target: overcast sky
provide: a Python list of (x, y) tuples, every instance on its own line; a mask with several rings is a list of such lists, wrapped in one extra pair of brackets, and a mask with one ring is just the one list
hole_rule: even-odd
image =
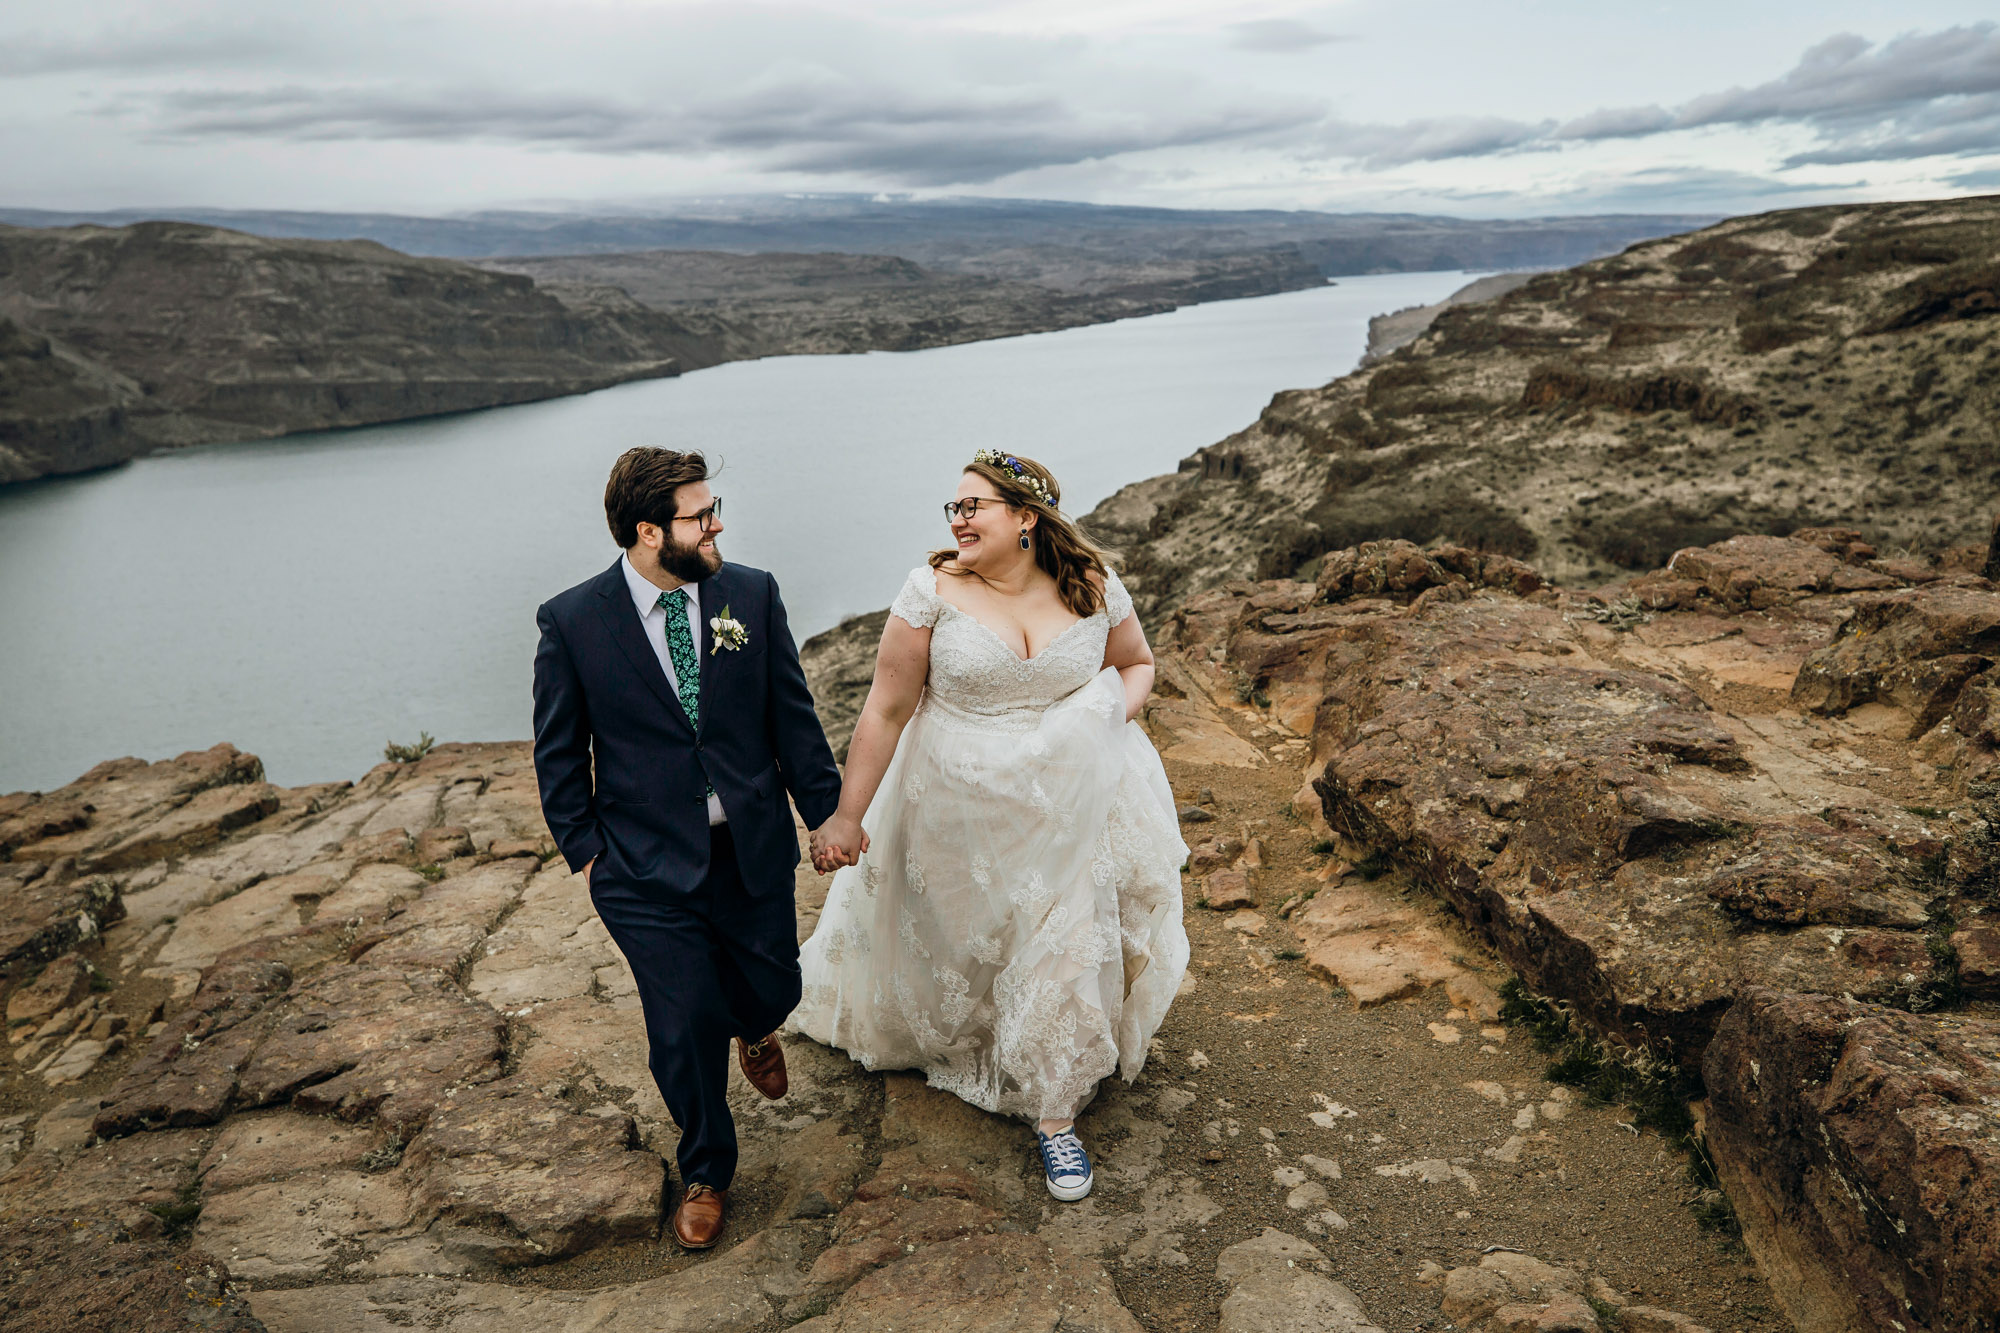
[(54, 208), (173, 206), (441, 212), (501, 206), (642, 205), (676, 197), (772, 191), (967, 193), (1177, 206), (1419, 211), (1481, 216), (1608, 211), (1731, 212), (1801, 203), (2000, 191), (2000, 33), (1994, 0), (1679, 0), (1365, 0), (1319, 5), (1200, 0), (913, 0), (703, 4), (658, 0), (69, 1), (0, 7), (0, 205)]

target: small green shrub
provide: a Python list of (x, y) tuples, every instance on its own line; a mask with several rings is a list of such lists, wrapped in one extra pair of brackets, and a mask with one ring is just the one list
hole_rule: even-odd
[(433, 749), (436, 740), (427, 732), (420, 732), (419, 740), (414, 743), (407, 744), (390, 741), (385, 744), (383, 753), (385, 760), (397, 763), (412, 763), (422, 759)]

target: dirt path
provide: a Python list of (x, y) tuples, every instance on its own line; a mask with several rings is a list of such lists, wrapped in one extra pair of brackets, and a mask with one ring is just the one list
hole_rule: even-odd
[[(1132, 1104), (1187, 1101), (1162, 1149), (1165, 1160), (1191, 1163), (1193, 1180), (1218, 1211), (1182, 1238), (1187, 1263), (1134, 1263), (1117, 1269), (1120, 1296), (1150, 1329), (1213, 1328), (1223, 1288), (1212, 1277), (1220, 1248), (1264, 1225), (1310, 1236), (1382, 1328), (1444, 1328), (1435, 1281), (1424, 1283), (1425, 1265), (1474, 1265), (1489, 1246), (1509, 1247), (1602, 1278), (1625, 1297), (1682, 1312), (1714, 1330), (1782, 1329), (1784, 1323), (1741, 1249), (1696, 1224), (1684, 1159), (1653, 1132), (1635, 1132), (1623, 1107), (1592, 1107), (1542, 1077), (1547, 1061), (1524, 1032), (1481, 1022), (1436, 988), (1364, 1007), (1297, 956), (1306, 941), (1271, 908), (1313, 887), (1332, 855), (1314, 853), (1315, 834), (1288, 811), (1303, 775), (1283, 762), (1252, 770), (1170, 763), (1170, 780), (1189, 804), (1205, 789), (1215, 794), (1213, 823), (1186, 826), (1190, 843), (1212, 828), (1262, 842), (1257, 911), (1187, 911), (1195, 961), (1190, 989), (1169, 1015), (1145, 1074), (1134, 1088), (1109, 1090), (1083, 1122), (1117, 1159), (1116, 1126)], [(1334, 884), (1425, 923), (1416, 957), (1445, 940), (1455, 960), (1497, 983), (1505, 976), (1491, 955), (1392, 873), (1369, 882), (1353, 876)], [(1100, 1188), (1099, 1208), (1109, 1211), (1132, 1192)]]

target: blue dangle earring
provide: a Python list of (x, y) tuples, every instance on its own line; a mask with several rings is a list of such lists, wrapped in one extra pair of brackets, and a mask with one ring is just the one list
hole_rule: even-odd
[(1030, 539), (1028, 535), (1028, 529), (1024, 527), (1020, 530), (1019, 543), (1020, 549), (1025, 550), (1031, 549)]

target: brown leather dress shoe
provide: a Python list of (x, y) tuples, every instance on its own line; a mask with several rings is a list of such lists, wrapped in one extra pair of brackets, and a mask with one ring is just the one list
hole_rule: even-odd
[(788, 1077), (783, 1051), (775, 1032), (756, 1042), (748, 1042), (738, 1039), (739, 1065), (747, 1081), (767, 1098), (776, 1100), (785, 1096), (788, 1090)]
[(671, 1216), (670, 1226), (676, 1242), (686, 1250), (704, 1250), (716, 1245), (723, 1229), (725, 1217), (725, 1194), (700, 1183), (688, 1185), (683, 1200)]

